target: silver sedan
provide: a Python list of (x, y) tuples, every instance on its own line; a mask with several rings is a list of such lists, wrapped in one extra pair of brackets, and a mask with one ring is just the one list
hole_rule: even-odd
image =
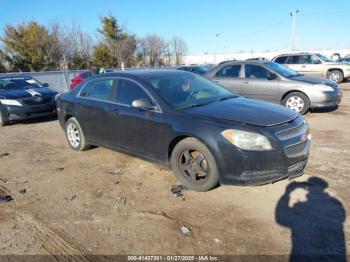
[(301, 114), (305, 114), (310, 109), (316, 108), (335, 107), (340, 103), (342, 95), (342, 91), (336, 83), (324, 78), (306, 76), (298, 73), (282, 65), (268, 61), (236, 61), (234, 62), (228, 62), (217, 66), (210, 70), (205, 76), (237, 94), (250, 98), (263, 100), (281, 104)]

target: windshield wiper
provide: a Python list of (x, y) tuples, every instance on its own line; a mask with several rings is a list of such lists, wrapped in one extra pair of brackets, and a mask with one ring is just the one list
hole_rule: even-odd
[(176, 110), (180, 109), (191, 108), (200, 106), (204, 106), (215, 102), (219, 102), (225, 100), (233, 98), (235, 98), (238, 96), (234, 95), (236, 96), (232, 96), (222, 97), (218, 99), (209, 101), (204, 103), (194, 103), (186, 105), (180, 106), (175, 107)]
[(179, 106), (175, 107), (176, 110), (190, 108), (202, 106), (204, 106), (217, 101), (218, 100), (215, 100), (211, 101), (203, 103), (195, 103)]
[(222, 97), (216, 100), (218, 102), (226, 100), (233, 98), (236, 98), (238, 96), (236, 95), (231, 95), (233, 96)]

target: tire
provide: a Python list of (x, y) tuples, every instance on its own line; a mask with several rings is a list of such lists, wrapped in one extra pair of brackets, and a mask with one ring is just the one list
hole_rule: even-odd
[(344, 76), (342, 72), (343, 71), (337, 70), (332, 70), (327, 73), (327, 78), (332, 81), (338, 83), (336, 84), (340, 84), (344, 80)]
[(294, 92), (290, 93), (283, 99), (282, 104), (288, 108), (297, 112), (302, 115), (308, 112), (308, 111), (310, 107), (310, 103), (308, 97), (302, 93), (298, 92)]
[(70, 117), (66, 123), (65, 128), (66, 136), (68, 143), (72, 149), (79, 151), (83, 151), (89, 148), (90, 146), (86, 144), (86, 140), (83, 132), (79, 123), (76, 118), (72, 117), (71, 119)]
[(0, 126), (4, 126), (8, 123), (5, 121), (5, 119), (1, 110), (0, 111)]
[(215, 159), (209, 149), (197, 139), (193, 138), (187, 138), (180, 141), (175, 147), (171, 155), (171, 166), (177, 178), (181, 183), (184, 186), (189, 189), (196, 191), (203, 192), (211, 190), (219, 184), (219, 174)]

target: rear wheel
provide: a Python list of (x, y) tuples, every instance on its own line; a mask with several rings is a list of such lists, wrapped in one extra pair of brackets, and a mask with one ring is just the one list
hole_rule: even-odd
[(329, 71), (327, 75), (329, 80), (330, 80), (339, 84), (340, 83), (342, 82), (344, 78), (343, 73), (339, 70), (332, 70), (330, 71)]
[(310, 104), (308, 97), (302, 93), (298, 92), (293, 92), (289, 94), (283, 99), (283, 105), (290, 109), (291, 109), (301, 114), (304, 114), (309, 110)]
[(174, 172), (178, 179), (182, 184), (184, 186), (192, 190), (201, 192), (210, 190), (217, 186), (219, 182), (219, 175), (215, 159), (209, 149), (202, 143), (198, 140), (194, 138), (186, 138), (178, 143), (175, 147), (172, 153), (171, 158), (171, 165)]
[(76, 118), (72, 117), (71, 119), (70, 117), (66, 123), (66, 134), (67, 140), (72, 149), (79, 151), (82, 151), (87, 149), (90, 147), (86, 143), (85, 137), (79, 123)]

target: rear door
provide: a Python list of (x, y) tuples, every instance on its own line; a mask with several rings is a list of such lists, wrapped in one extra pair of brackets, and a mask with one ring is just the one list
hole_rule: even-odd
[(244, 72), (245, 76), (243, 85), (242, 90), (243, 95), (250, 98), (263, 100), (273, 102), (279, 102), (278, 95), (279, 81), (278, 79), (268, 80), (267, 75), (272, 72), (260, 65), (250, 64), (244, 64)]
[(92, 142), (96, 142), (98, 144), (105, 144), (109, 142), (110, 132), (108, 123), (110, 111), (110, 104), (112, 101), (112, 90), (115, 85), (115, 81), (110, 78), (104, 78), (102, 79), (94, 80), (87, 83), (82, 89), (79, 95), (79, 103), (77, 106), (78, 113), (77, 116), (79, 122), (87, 139)]
[(304, 55), (300, 56), (300, 72), (307, 75), (320, 76), (324, 75), (323, 74), (323, 69), (322, 61), (315, 55)]
[(293, 70), (298, 72), (302, 72), (303, 68), (300, 59), (301, 61), (301, 56), (299, 55), (291, 55), (293, 56), (289, 56), (287, 60), (285, 65), (292, 69)]
[(162, 138), (162, 114), (159, 105), (157, 110), (150, 111), (134, 108), (131, 105), (134, 100), (143, 98), (151, 101), (156, 104), (153, 98), (148, 93), (144, 87), (139, 83), (133, 80), (125, 78), (117, 78), (116, 98), (115, 103), (111, 105), (111, 111), (114, 115), (110, 123), (112, 128), (111, 135), (112, 142), (114, 146), (124, 149), (128, 151), (158, 159), (161, 157), (164, 151), (157, 146)]
[(233, 65), (228, 65), (224, 66), (217, 71), (213, 79), (213, 81), (236, 93), (237, 94), (241, 95), (242, 93), (242, 87), (243, 79), (241, 73), (242, 64), (235, 64)]

